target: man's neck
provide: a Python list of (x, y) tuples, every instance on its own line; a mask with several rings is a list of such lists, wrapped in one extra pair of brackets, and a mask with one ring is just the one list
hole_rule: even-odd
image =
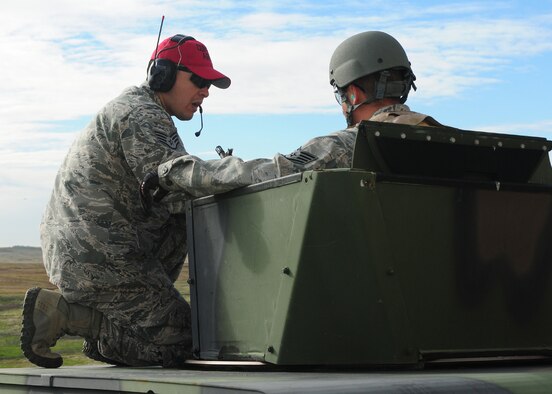
[(356, 109), (353, 113), (353, 119), (355, 124), (363, 120), (369, 120), (373, 116), (375, 112), (382, 108), (389, 106), (389, 105), (400, 104), (399, 100), (392, 98), (383, 98), (385, 99), (378, 100), (365, 105), (363, 105)]
[(170, 113), (168, 108), (166, 104), (166, 99), (165, 101), (166, 95), (162, 92), (158, 92), (158, 91), (154, 93), (158, 100), (158, 101), (165, 110), (170, 115), (172, 116), (172, 114)]

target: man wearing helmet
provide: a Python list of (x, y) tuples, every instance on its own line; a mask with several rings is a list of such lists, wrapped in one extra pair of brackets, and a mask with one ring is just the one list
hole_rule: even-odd
[(330, 83), (334, 88), (336, 98), (341, 105), (349, 127), (363, 120), (367, 120), (433, 126), (441, 125), (428, 116), (410, 111), (405, 104), (411, 88), (416, 89), (414, 82), (416, 78), (406, 54), (399, 42), (387, 33), (376, 31), (368, 31), (353, 36), (347, 39), (337, 47), (330, 61)]
[(358, 122), (365, 121), (390, 122), (413, 125), (432, 126), (443, 126), (434, 119), (426, 115), (411, 111), (405, 103), (411, 89), (416, 89), (415, 78), (405, 51), (397, 40), (388, 34), (380, 31), (367, 31), (350, 37), (341, 43), (335, 50), (330, 61), (329, 78), (337, 100), (341, 106), (348, 125), (347, 129), (326, 136), (314, 138), (289, 155), (284, 156), (293, 166), (286, 166), (281, 159), (278, 168), (281, 175), (298, 171), (351, 166)]

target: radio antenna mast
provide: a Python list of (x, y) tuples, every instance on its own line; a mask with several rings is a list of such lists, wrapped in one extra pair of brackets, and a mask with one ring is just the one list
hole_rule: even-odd
[(155, 55), (155, 59), (157, 59), (158, 53), (158, 47), (160, 39), (162, 29), (164, 20), (164, 16), (163, 14), (162, 19), (160, 25), (158, 36), (156, 47)]

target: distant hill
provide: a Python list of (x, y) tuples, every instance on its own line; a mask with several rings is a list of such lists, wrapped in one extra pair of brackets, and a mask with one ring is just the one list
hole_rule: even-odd
[(6, 247), (0, 248), (0, 263), (42, 263), (42, 252), (40, 247), (15, 246), (13, 247)]

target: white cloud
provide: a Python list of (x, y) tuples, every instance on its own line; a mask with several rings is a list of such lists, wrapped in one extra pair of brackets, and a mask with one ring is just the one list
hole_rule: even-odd
[[(0, 95), (0, 175), (18, 195), (36, 196), (41, 202), (75, 133), (62, 130), (61, 124), (89, 117), (124, 88), (144, 80), (147, 61), (154, 48), (161, 15), (167, 15), (163, 36), (179, 33), (190, 34), (207, 44), (216, 67), (230, 76), (233, 82), (230, 90), (213, 89), (205, 107), (208, 112), (228, 114), (336, 112), (336, 107), (327, 76), (329, 58), (334, 48), (346, 37), (365, 30), (384, 30), (395, 36), (408, 51), (420, 88), (415, 100), (429, 102), (450, 99), (503, 83), (508, 73), (533, 73), (532, 57), (549, 56), (552, 51), (552, 9), (534, 10), (525, 7), (523, 17), (518, 17), (510, 2), (461, 2), (429, 7), (415, 2), (349, 1), (345, 8), (342, 2), (248, 1), (174, 1), (122, 0), (114, 1), (20, 0), (0, 4), (0, 74), (4, 78)], [(513, 131), (531, 131), (530, 126), (509, 125)], [(549, 121), (541, 121), (534, 130), (551, 129)], [(488, 128), (501, 132), (501, 124)], [(548, 73), (547, 68), (536, 72)]]
[(552, 139), (552, 120), (541, 120), (536, 122), (528, 122), (508, 124), (487, 124), (476, 127), (477, 130), (499, 133), (511, 134), (515, 134), (545, 137), (543, 138)]
[[(208, 102), (211, 113), (292, 112), (312, 112), (334, 110), (326, 73), (331, 52), (340, 41), (353, 32), (365, 30), (367, 24), (379, 29), (393, 24), (390, 32), (400, 40), (408, 51), (426, 98), (454, 96), (479, 84), (494, 83), (500, 78), (491, 71), (512, 65), (513, 59), (552, 50), (552, 30), (540, 15), (528, 20), (497, 19), (447, 20), (442, 24), (418, 19), (409, 23), (408, 16), (397, 22), (397, 15), (387, 18), (375, 15), (313, 15), (270, 11), (272, 2), (260, 3), (258, 14), (255, 10), (229, 21), (219, 8), (194, 2), (181, 2), (185, 7), (177, 7), (174, 2), (128, 1), (118, 2), (22, 2), (30, 11), (22, 12), (22, 5), (7, 8), (0, 21), (7, 22), (1, 29), (4, 52), (10, 54), (9, 59), (26, 59), (22, 64), (2, 59), (0, 70), (7, 78), (4, 94), (0, 94), (0, 118), (12, 124), (30, 113), (38, 120), (70, 119), (93, 113), (106, 101), (118, 94), (123, 87), (141, 82), (145, 77), (145, 66), (154, 46), (155, 30), (136, 32), (137, 25), (146, 20), (151, 29), (160, 20), (151, 17), (168, 9), (177, 15), (169, 24), (171, 29), (182, 25), (180, 17), (192, 16), (194, 5), (210, 15), (218, 12), (219, 22), (207, 22), (221, 30), (211, 32), (207, 30), (198, 32), (198, 38), (208, 44), (216, 66), (230, 75), (234, 83), (230, 91), (213, 94)], [(451, 8), (463, 13), (483, 8), (481, 4), (457, 5), (429, 10), (433, 14), (439, 12), (451, 15)], [(327, 26), (348, 26), (348, 30), (332, 35), (321, 34)], [(14, 21), (25, 19), (25, 29), (17, 28)], [(196, 20), (191, 26), (192, 34), (200, 28)], [(232, 10), (233, 2), (223, 2), (222, 7)]]

